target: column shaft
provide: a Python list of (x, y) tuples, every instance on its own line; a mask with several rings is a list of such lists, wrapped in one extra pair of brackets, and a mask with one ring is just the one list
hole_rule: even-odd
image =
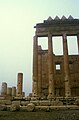
[(39, 97), (41, 97), (42, 91), (42, 53), (39, 53), (38, 58), (38, 93)]
[(53, 54), (52, 41), (52, 35), (50, 34), (48, 34), (48, 72), (49, 76), (48, 74), (49, 78), (49, 85), (48, 96), (49, 98), (54, 97), (54, 70), (53, 66), (54, 68), (53, 63)]
[(23, 73), (18, 73), (17, 84), (17, 96), (20, 96), (18, 97), (22, 96), (23, 86)]
[(77, 34), (77, 38), (78, 50), (78, 56), (79, 54), (79, 34)]
[(65, 33), (63, 36), (63, 46), (64, 60), (64, 74), (65, 88), (65, 95), (66, 97), (70, 97), (71, 95), (70, 83), (70, 79), (69, 68), (69, 64), (68, 51), (67, 41), (67, 37)]
[(34, 36), (33, 41), (33, 81), (32, 92), (32, 96), (35, 96), (35, 98), (38, 94), (38, 90), (37, 92), (38, 88), (38, 41), (37, 36)]

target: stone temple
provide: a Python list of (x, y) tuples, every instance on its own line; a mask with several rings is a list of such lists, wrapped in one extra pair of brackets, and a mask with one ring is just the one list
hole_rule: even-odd
[[(50, 17), (42, 23), (38, 23), (34, 28), (36, 28), (35, 37), (34, 35), (33, 41), (34, 45), (33, 43), (33, 85), (32, 94), (35, 98), (35, 96), (40, 97), (52, 98), (55, 97), (74, 97), (79, 96), (79, 58), (79, 19), (75, 19), (71, 16), (70, 15), (67, 19), (64, 15), (61, 19), (57, 16), (53, 19)], [(67, 36), (75, 36), (77, 37), (78, 49), (78, 55), (69, 55), (68, 52)], [(53, 53), (53, 37), (55, 37), (56, 36), (60, 36), (62, 37), (63, 45), (63, 55), (59, 56), (57, 56), (54, 54)], [(41, 46), (38, 45), (38, 38), (41, 37), (48, 37), (48, 50), (42, 50)], [(59, 67), (57, 70), (57, 66)]]
[[(50, 17), (42, 23), (40, 23), (36, 24), (35, 29), (36, 29), (35, 34), (35, 35), (33, 38), (33, 74), (32, 89), (32, 93), (31, 93), (27, 96), (25, 96), (25, 92), (23, 92), (23, 73), (18, 73), (17, 78), (17, 87), (13, 86), (11, 89), (11, 87), (7, 87), (7, 83), (5, 82), (2, 83), (2, 89), (0, 97), (0, 110), (21, 111), (31, 111), (29, 112), (36, 111), (44, 111), (63, 110), (67, 109), (66, 110), (70, 109), (79, 110), (79, 63), (79, 19), (75, 19), (71, 16), (70, 15), (67, 19), (64, 15), (61, 19), (57, 16), (53, 19)], [(68, 36), (76, 36), (77, 44), (78, 55), (69, 55), (68, 48)], [(54, 54), (53, 45), (53, 37), (55, 37), (55, 36), (59, 37), (60, 35), (62, 39), (63, 53), (63, 55), (56, 55)], [(41, 46), (41, 45), (38, 44), (39, 41), (37, 40), (41, 37), (47, 37), (48, 41), (48, 48), (47, 50), (43, 50)]]

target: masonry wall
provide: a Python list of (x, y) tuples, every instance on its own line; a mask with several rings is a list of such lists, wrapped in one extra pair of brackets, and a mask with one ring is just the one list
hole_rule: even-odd
[[(65, 96), (65, 90), (64, 75), (64, 67), (63, 56), (55, 56), (54, 54), (54, 65), (51, 67), (54, 67), (54, 78), (55, 90), (55, 94), (56, 98), (58, 96)], [(78, 70), (79, 66), (79, 61), (78, 63), (79, 59), (79, 56), (77, 55), (69, 55), (69, 62), (70, 78), (70, 84), (71, 92), (71, 96), (79, 96), (79, 91), (78, 93), (79, 89), (79, 68)], [(48, 94), (48, 56), (47, 52), (49, 51), (45, 50), (40, 50), (38, 53), (39, 56), (42, 55), (42, 59), (41, 74), (41, 82), (42, 80), (41, 85), (42, 83), (41, 92), (42, 96), (47, 96)], [(40, 60), (38, 56), (38, 68), (40, 67), (39, 60)], [(39, 74), (39, 69), (38, 72)], [(52, 55), (53, 57), (53, 54)]]

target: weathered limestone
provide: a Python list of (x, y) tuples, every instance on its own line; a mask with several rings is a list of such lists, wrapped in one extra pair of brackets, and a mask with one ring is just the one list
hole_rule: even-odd
[(12, 87), (12, 96), (15, 97), (16, 95), (16, 87)]
[(32, 95), (33, 97), (37, 97), (38, 95), (38, 41), (37, 36), (34, 36), (33, 41), (33, 54), (34, 52), (33, 57), (33, 67), (34, 65), (33, 70), (33, 82), (32, 91)]
[[(38, 56), (38, 67), (39, 65), (38, 70), (38, 96), (41, 97), (42, 93), (42, 88), (41, 90), (42, 86), (42, 54), (40, 50), (40, 52)], [(40, 45), (39, 48), (41, 50), (41, 47)]]
[(53, 57), (52, 52), (53, 54), (52, 43), (52, 36), (49, 32), (48, 37), (48, 67), (49, 81), (49, 85), (48, 92), (49, 90), (48, 94), (48, 98), (52, 98), (54, 95), (54, 77), (53, 64)]
[(66, 34), (63, 34), (63, 46), (64, 60), (64, 75), (65, 89), (65, 95), (66, 97), (70, 97), (71, 95), (70, 83), (70, 79), (69, 68), (69, 64), (68, 53), (67, 40)]
[(12, 96), (12, 89), (13, 88), (9, 87), (7, 89), (7, 96)]
[(25, 97), (25, 92), (22, 92), (22, 97)]
[(7, 84), (8, 83), (4, 82), (2, 84), (1, 96), (6, 96), (7, 94)]
[(79, 54), (79, 34), (77, 34), (77, 39), (78, 51), (78, 56)]
[(23, 73), (18, 73), (18, 77), (17, 84), (17, 96), (20, 96), (18, 97), (22, 96), (23, 84)]
[(30, 112), (34, 111), (35, 107), (36, 106), (32, 103), (29, 103), (27, 106), (27, 111)]
[(10, 108), (11, 113), (12, 112), (21, 110), (20, 109), (20, 106), (16, 104), (12, 104)]

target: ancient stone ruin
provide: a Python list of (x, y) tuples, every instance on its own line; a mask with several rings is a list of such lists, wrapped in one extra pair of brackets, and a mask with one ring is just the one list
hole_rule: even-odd
[[(75, 36), (77, 37), (78, 47), (78, 53), (79, 51), (79, 19), (75, 19), (71, 16), (70, 15), (68, 19), (64, 16), (60, 19), (57, 15), (54, 20), (50, 17), (42, 23), (36, 24), (35, 29), (36, 27), (36, 30), (33, 42), (34, 42), (33, 57), (33, 88), (32, 95), (34, 96), (51, 98), (54, 97), (74, 97), (79, 96), (79, 68), (78, 70), (79, 64), (79, 55), (68, 55), (68, 49), (67, 40), (67, 36)], [(62, 36), (63, 44), (63, 55), (59, 56), (54, 55), (52, 46), (53, 44), (53, 37), (56, 36)], [(38, 38), (41, 37), (48, 37), (48, 50), (42, 50), (41, 46), (38, 46)], [(57, 64), (59, 67), (59, 69), (56, 69)]]
[[(4, 110), (17, 111), (17, 110), (24, 111), (49, 111), (61, 109), (79, 109), (79, 63), (79, 19), (75, 19), (71, 16), (70, 15), (67, 19), (64, 15), (61, 19), (57, 16), (53, 19), (50, 17), (42, 23), (40, 23), (36, 24), (35, 29), (36, 27), (35, 35), (33, 38), (33, 74), (32, 89), (32, 93), (29, 94), (29, 96), (25, 96), (25, 94), (23, 91), (23, 73), (18, 73), (17, 86), (18, 87), (7, 88), (7, 83), (3, 82), (2, 85), (2, 90), (0, 98), (0, 110)], [(67, 36), (75, 36), (77, 37), (78, 49), (78, 55), (69, 55), (68, 52)], [(53, 37), (55, 36), (60, 36), (62, 37), (63, 45), (63, 55), (55, 55), (53, 51)], [(48, 39), (48, 48), (47, 50), (43, 50), (41, 46), (38, 45), (38, 38), (40, 38), (41, 37), (47, 37)], [(57, 67), (58, 65), (58, 69)]]

